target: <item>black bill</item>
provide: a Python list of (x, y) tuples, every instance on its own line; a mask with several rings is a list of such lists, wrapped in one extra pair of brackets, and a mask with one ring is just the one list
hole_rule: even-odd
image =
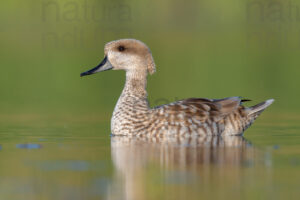
[(92, 69), (87, 71), (80, 74), (81, 77), (84, 76), (93, 74), (99, 72), (109, 70), (113, 68), (111, 64), (108, 60), (106, 56), (101, 63), (99, 65)]

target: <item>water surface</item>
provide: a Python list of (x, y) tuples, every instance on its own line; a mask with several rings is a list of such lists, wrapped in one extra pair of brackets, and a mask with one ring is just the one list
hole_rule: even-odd
[(42, 117), (36, 116), (26, 120), (16, 117), (12, 120), (8, 117), (0, 129), (0, 157), (1, 161), (0, 180), (0, 198), (14, 200), (27, 199), (119, 199), (139, 200), (148, 199), (282, 199), (297, 199), (300, 194), (300, 126), (298, 122), (300, 117), (296, 115), (288, 115), (284, 116), (271, 112), (264, 115), (245, 133), (244, 137), (230, 137), (222, 138), (210, 137), (188, 138), (164, 138), (156, 139), (117, 137), (111, 137), (109, 131), (109, 121), (84, 117), (75, 120), (71, 118), (46, 120)]

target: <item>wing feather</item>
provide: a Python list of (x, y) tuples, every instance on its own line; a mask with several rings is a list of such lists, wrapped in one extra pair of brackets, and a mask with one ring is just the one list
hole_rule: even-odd
[(230, 97), (223, 99), (215, 99), (195, 98), (191, 98), (182, 100), (165, 105), (160, 106), (156, 108), (162, 115), (175, 115), (177, 116), (171, 119), (178, 119), (177, 115), (183, 118), (190, 119), (196, 119), (202, 122), (206, 121), (207, 119), (211, 119), (215, 121), (221, 120), (226, 116), (235, 111), (241, 106), (241, 97)]

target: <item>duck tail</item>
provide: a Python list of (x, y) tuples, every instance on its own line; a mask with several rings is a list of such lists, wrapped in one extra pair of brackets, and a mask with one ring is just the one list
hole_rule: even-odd
[(274, 102), (274, 99), (271, 99), (267, 100), (251, 107), (246, 108), (247, 119), (248, 123), (247, 127), (251, 125), (256, 118), (269, 106)]
[(251, 107), (245, 108), (245, 110), (246, 114), (244, 123), (243, 127), (243, 131), (245, 131), (255, 120), (264, 110), (274, 102), (274, 99), (271, 99), (267, 100)]
[[(251, 126), (251, 125), (260, 114), (269, 106), (274, 102), (274, 99), (270, 99), (250, 107), (239, 107), (243, 110), (242, 114), (242, 118), (237, 122), (238, 126), (229, 126), (229, 128), (228, 129), (224, 131), (223, 135), (242, 135), (245, 130)], [(250, 100), (242, 100), (242, 102), (248, 101)], [(232, 127), (234, 127), (239, 127), (236, 129)]]

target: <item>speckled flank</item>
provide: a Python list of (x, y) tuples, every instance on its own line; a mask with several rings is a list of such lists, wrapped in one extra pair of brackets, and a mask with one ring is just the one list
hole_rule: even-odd
[[(240, 104), (241, 100), (237, 97), (233, 97), (219, 100), (199, 99), (188, 99), (150, 109), (148, 105), (146, 98), (130, 97), (121, 95), (112, 117), (112, 133), (116, 135), (133, 135), (145, 137), (153, 137), (171, 136), (173, 135), (185, 137), (203, 135), (201, 136), (212, 135), (240, 135), (247, 129), (260, 113), (256, 113), (253, 115), (248, 115), (247, 109)], [(226, 102), (232, 104), (230, 110), (228, 107), (226, 112), (222, 106)]]
[(263, 110), (273, 102), (273, 100), (268, 100), (252, 107), (247, 108), (242, 105), (242, 100), (238, 97), (231, 97), (223, 99), (216, 99), (194, 98), (187, 99), (160, 106), (150, 109), (147, 99), (146, 85), (147, 81), (147, 74), (155, 72), (155, 65), (149, 48), (142, 42), (132, 39), (123, 39), (108, 43), (105, 47), (105, 55), (115, 71), (121, 69), (126, 71), (126, 81), (125, 86), (114, 110), (111, 122), (111, 130), (113, 135), (121, 135), (147, 137), (178, 136), (186, 136), (229, 135), (241, 135), (253, 122)]

